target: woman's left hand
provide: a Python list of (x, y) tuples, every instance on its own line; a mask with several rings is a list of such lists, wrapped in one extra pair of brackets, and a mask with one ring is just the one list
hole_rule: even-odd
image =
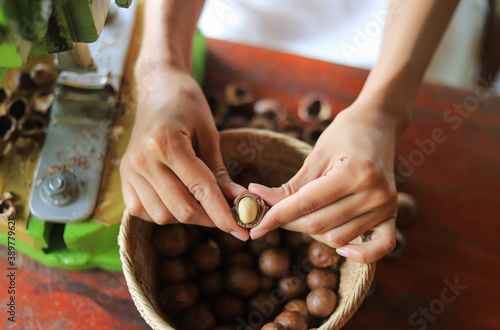
[[(307, 233), (317, 240), (337, 249), (337, 253), (361, 263), (371, 263), (391, 252), (395, 246), (395, 222), (397, 210), (397, 195), (394, 176), (394, 160), (397, 120), (372, 104), (359, 101), (339, 113), (333, 121), (320, 137), (311, 153), (306, 159), (301, 169), (290, 181), (277, 188), (270, 188), (252, 183), (248, 190), (261, 196), (271, 207), (259, 225), (251, 230), (251, 237), (255, 239), (278, 227), (294, 231)], [(358, 245), (350, 243), (353, 239), (371, 230), (371, 240)]]

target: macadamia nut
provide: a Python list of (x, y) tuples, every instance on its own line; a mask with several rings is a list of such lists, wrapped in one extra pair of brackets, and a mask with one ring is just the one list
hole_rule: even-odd
[(246, 198), (241, 199), (238, 205), (238, 212), (240, 219), (243, 223), (248, 224), (254, 221), (255, 221), (257, 215), (259, 210), (259, 206), (255, 200), (253, 198), (249, 197), (244, 197)]

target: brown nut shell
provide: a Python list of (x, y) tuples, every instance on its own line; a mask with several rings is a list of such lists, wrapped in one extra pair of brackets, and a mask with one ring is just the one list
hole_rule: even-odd
[(281, 112), (284, 107), (278, 100), (271, 98), (264, 98), (262, 99), (256, 100), (256, 101), (253, 106), (253, 111), (255, 115), (260, 116), (266, 116), (269, 118), (271, 118), (275, 116)]
[(295, 299), (290, 301), (283, 307), (283, 311), (294, 311), (298, 312), (305, 317), (309, 324), (310, 323), (311, 317), (307, 309), (307, 306), (305, 300), (301, 299)]
[(32, 98), (32, 109), (42, 114), (46, 114), (54, 102), (55, 96), (52, 90), (48, 89), (43, 89), (41, 90), (37, 90), (34, 94)]
[(184, 261), (179, 258), (168, 258), (160, 261), (158, 267), (158, 271), (159, 279), (161, 283), (167, 283), (181, 281), (185, 281), (187, 278), (186, 266)]
[(324, 269), (318, 268), (320, 269), (315, 269), (310, 272), (307, 277), (307, 282), (309, 289), (313, 290), (322, 287), (326, 287), (334, 291), (338, 287), (339, 279), (337, 273), (330, 269)]
[(274, 289), (275, 283), (276, 282), (274, 278), (271, 277), (261, 273), (259, 275), (259, 290), (267, 291), (271, 291)]
[(289, 250), (285, 249), (275, 248), (271, 248), (263, 252), (259, 258), (259, 267), (263, 274), (271, 277), (278, 278), (282, 276), (288, 269), (291, 265), (291, 255)]
[(260, 291), (250, 297), (246, 304), (246, 310), (247, 314), (254, 312), (263, 314), (267, 318), (274, 318), (281, 310), (281, 306), (277, 297), (268, 291)]
[(30, 117), (31, 111), (31, 107), (28, 101), (25, 97), (21, 96), (17, 96), (8, 103), (6, 107), (6, 113), (11, 116), (15, 118), (18, 124), (23, 124), (26, 119)]
[(336, 306), (337, 302), (337, 297), (335, 293), (331, 290), (325, 287), (324, 287), (313, 290), (309, 293), (306, 299), (307, 309), (310, 314), (317, 317), (322, 318), (329, 316), (334, 310)]
[(24, 71), (19, 71), (16, 75), (14, 79), (14, 83), (17, 88), (17, 89), (21, 90), (28, 89), (35, 87), (35, 83), (31, 77), (30, 72)]
[(410, 194), (402, 192), (398, 192), (397, 196), (398, 198), (398, 211), (396, 221), (397, 226), (402, 227), (410, 225), (415, 219), (417, 212), (417, 204), (414, 198)]
[(281, 324), (274, 322), (272, 322), (265, 325), (260, 329), (263, 330), (287, 330), (287, 328)]
[(200, 289), (203, 294), (210, 297), (219, 295), (223, 293), (224, 289), (223, 276), (221, 272), (217, 270), (203, 274), (199, 279), (198, 284)]
[(303, 243), (306, 244), (310, 244), (315, 241), (309, 234), (305, 233), (301, 233), (301, 238)]
[(332, 110), (327, 96), (319, 93), (311, 93), (302, 98), (299, 104), (299, 108), (297, 114), (300, 119), (305, 122), (314, 122), (314, 123), (326, 121), (332, 119)]
[(259, 284), (259, 276), (254, 270), (240, 266), (234, 266), (229, 269), (225, 277), (225, 284), (227, 289), (232, 293), (238, 296), (243, 297), (247, 297), (251, 295), (257, 291)]
[[(252, 228), (258, 225), (262, 219), (266, 211), (266, 206), (264, 200), (258, 195), (251, 193), (243, 193), (238, 196), (234, 201), (234, 205), (231, 211), (234, 219), (237, 224), (242, 227), (247, 228)], [(255, 218), (256, 219), (249, 223), (245, 223), (240, 219), (240, 215), (238, 211), (238, 207), (240, 202), (247, 197), (252, 198), (257, 203), (258, 207), (257, 213)]]
[(335, 249), (323, 243), (315, 241), (309, 246), (309, 258), (312, 263), (316, 266), (322, 268), (329, 267), (339, 262), (342, 257), (337, 253)]
[(175, 257), (179, 256), (184, 253), (187, 247), (187, 234), (185, 228), (180, 224), (169, 224), (167, 225), (159, 226), (156, 230), (153, 237), (153, 244), (159, 253), (166, 256), (171, 257)]
[(255, 98), (253, 94), (244, 86), (235, 84), (227, 84), (224, 90), (224, 100), (227, 105), (232, 106), (239, 106), (253, 102)]
[(186, 330), (199, 330), (212, 329), (215, 325), (215, 317), (213, 313), (206, 306), (202, 305), (195, 305), (185, 312), (182, 321), (182, 328)]
[(11, 90), (6, 86), (0, 86), (0, 104), (7, 102), (11, 94)]
[(285, 311), (281, 313), (275, 318), (275, 322), (280, 324), (286, 327), (287, 329), (292, 330), (307, 330), (308, 326), (307, 321), (303, 315), (298, 312), (294, 311)]
[(5, 192), (0, 198), (0, 221), (13, 220), (15, 219), (16, 213), (15, 207), (13, 201), (13, 196), (9, 192)]
[(298, 298), (305, 298), (308, 291), (306, 282), (305, 277), (302, 277), (296, 274), (290, 274), (281, 278), (278, 283), (278, 287), (281, 293), (286, 300), (290, 300)]
[(56, 78), (56, 74), (55, 74), (53, 69), (48, 65), (43, 63), (39, 63), (33, 67), (30, 73), (31, 78), (36, 86), (43, 87), (48, 87), (55, 83)]
[(218, 267), (221, 262), (221, 253), (217, 243), (211, 239), (204, 243), (199, 244), (195, 249), (192, 254), (193, 259), (194, 263), (199, 270), (207, 272), (213, 270)]
[(404, 251), (406, 244), (406, 240), (404, 236), (400, 230), (396, 229), (396, 244), (393, 250), (386, 255), (385, 258), (389, 259), (393, 259), (399, 257), (402, 253)]
[(48, 125), (46, 120), (43, 116), (35, 114), (26, 119), (22, 125), (20, 135), (26, 137), (30, 138), (40, 143), (42, 142), (44, 137), (47, 130)]
[(327, 125), (323, 124), (308, 124), (303, 131), (302, 135), (302, 139), (306, 142), (314, 146), (323, 132), (327, 127)]
[(270, 248), (274, 247), (278, 247), (280, 245), (281, 237), (280, 232), (282, 231), (278, 228), (269, 232), (263, 236), (255, 240), (251, 240), (250, 244), (250, 250), (256, 255), (260, 255), (264, 251)]
[(5, 142), (16, 139), (18, 134), (17, 133), (18, 124), (16, 119), (13, 115), (5, 114), (7, 115), (0, 116), (0, 141), (1, 139), (4, 143)]
[(165, 311), (169, 315), (174, 316), (178, 315), (182, 313), (189, 308), (194, 305), (198, 297), (198, 294), (194, 286), (188, 283), (184, 282), (174, 282), (169, 284), (162, 289), (160, 293), (160, 301)]

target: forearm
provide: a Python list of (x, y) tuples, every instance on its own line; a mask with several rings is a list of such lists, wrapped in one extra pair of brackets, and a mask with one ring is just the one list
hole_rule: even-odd
[(384, 34), (379, 58), (372, 70), (358, 98), (362, 100), (369, 100), (379, 105), (375, 108), (389, 115), (397, 121), (397, 133), (403, 132), (410, 120), (412, 105), (426, 69), (459, 0), (424, 0), (420, 1), (406, 0), (392, 0)]
[(182, 0), (145, 0), (145, 6), (144, 29), (141, 49), (137, 63), (137, 66), (147, 67), (147, 70), (161, 70), (166, 66), (190, 72), (191, 66), (191, 53), (193, 37), (196, 30), (196, 25), (205, 0), (192, 0), (188, 1)]

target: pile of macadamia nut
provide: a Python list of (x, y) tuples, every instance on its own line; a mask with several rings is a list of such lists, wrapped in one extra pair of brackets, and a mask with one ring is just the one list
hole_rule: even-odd
[(159, 300), (169, 320), (175, 323), (177, 328), (189, 330), (196, 329), (294, 329), (307, 329), (317, 327), (332, 314), (336, 306), (339, 277), (338, 267), (342, 259), (333, 248), (311, 239), (308, 235), (279, 229), (270, 232), (260, 239), (243, 242), (217, 229), (178, 224), (157, 227), (152, 242), (161, 256), (157, 271), (160, 286)]

